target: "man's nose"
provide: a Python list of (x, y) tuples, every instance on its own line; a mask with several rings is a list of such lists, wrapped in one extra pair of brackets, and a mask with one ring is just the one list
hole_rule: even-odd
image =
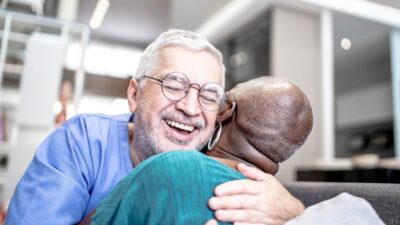
[(198, 100), (199, 88), (196, 86), (190, 86), (190, 88), (186, 91), (188, 92), (186, 96), (182, 99), (180, 100), (176, 103), (176, 107), (181, 110), (185, 113), (190, 116), (195, 116), (200, 114), (201, 112), (201, 108), (200, 104)]

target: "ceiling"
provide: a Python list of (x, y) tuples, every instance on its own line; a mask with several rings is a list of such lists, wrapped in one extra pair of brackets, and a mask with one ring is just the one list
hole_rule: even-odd
[[(100, 28), (96, 30), (92, 30), (92, 40), (116, 43), (143, 48), (162, 32), (170, 28), (179, 28), (193, 30), (197, 29), (201, 25), (216, 12), (231, 0), (145, 0), (113, 0)], [(340, 13), (334, 13), (334, 22), (335, 60), (345, 67), (351, 66), (362, 61), (370, 61), (377, 57), (381, 57), (388, 54), (388, 48), (385, 48), (383, 43), (388, 41), (388, 37), (390, 28), (383, 25)], [(87, 24), (98, 0), (80, 0), (77, 15), (77, 22)], [(351, 50), (345, 52), (340, 46), (340, 39), (345, 37), (349, 38), (353, 44)], [(371, 1), (391, 6), (400, 8), (400, 0), (369, 0)], [(368, 54), (370, 52), (374, 54)]]
[(384, 5), (385, 5), (396, 8), (400, 9), (400, 1), (398, 0), (366, 0), (368, 1), (378, 3)]
[[(96, 30), (92, 30), (91, 34), (93, 39), (101, 40), (109, 42), (114, 42), (130, 44), (141, 46), (145, 45), (162, 31), (166, 29), (168, 25), (168, 20), (169, 12), (170, 0), (148, 0), (144, 1), (136, 0), (117, 0), (112, 2), (100, 28)], [(98, 0), (80, 0), (77, 15), (77, 22), (85, 24), (89, 23), (92, 14)]]
[[(144, 48), (161, 33), (170, 28), (178, 28), (192, 30), (196, 30), (217, 12), (229, 3), (234, 2), (234, 0), (204, 0), (200, 1), (196, 0), (111, 0), (109, 9), (100, 28), (91, 31), (91, 39), (95, 41), (105, 42), (117, 45)], [(346, 76), (344, 70), (371, 64), (380, 60), (387, 60), (389, 56), (389, 49), (388, 44), (390, 28), (386, 26), (348, 15), (339, 13), (334, 13), (334, 35), (335, 69), (339, 77)], [(76, 21), (84, 24), (88, 24), (92, 13), (98, 0), (58, 0), (59, 1), (77, 1)], [(370, 0), (370, 1), (394, 7), (400, 8), (400, 0)], [(350, 50), (346, 51), (341, 48), (339, 43), (342, 38), (349, 38), (352, 42), (352, 46)], [(283, 2), (290, 2), (292, 7), (298, 7), (300, 3), (298, 1), (290, 0), (280, 1), (270, 1), (276, 4), (283, 4)], [(244, 19), (247, 14), (252, 13), (247, 10), (241, 14), (240, 19)], [(237, 21), (233, 21), (232, 24), (240, 23), (239, 18)], [(46, 2), (56, 1), (56, 0), (46, 0)], [(228, 29), (223, 29), (220, 33), (224, 32)], [(255, 10), (253, 7), (250, 11)]]
[[(91, 35), (92, 40), (143, 48), (162, 32), (170, 28), (178, 28), (191, 30), (195, 30), (203, 24), (224, 6), (234, 0), (144, 0), (112, 0), (102, 25), (99, 29), (92, 30)], [(351, 37), (360, 43), (353, 48), (357, 48), (361, 46), (370, 47), (369, 43), (377, 43), (379, 39), (385, 38), (388, 28), (365, 20), (339, 13), (335, 13), (334, 17), (335, 27), (335, 35)], [(95, 7), (98, 0), (67, 0), (77, 2), (76, 22), (88, 24)], [(368, 0), (370, 1), (394, 7), (400, 8), (400, 0)], [(296, 7), (296, 1), (292, 0), (285, 1), (275, 1), (275, 4), (289, 2)], [(342, 55), (343, 51), (338, 51), (338, 56), (346, 57), (348, 52)], [(68, 1), (66, 0), (45, 0), (46, 3), (61, 1)], [(242, 19), (250, 12), (243, 12)], [(33, 2), (36, 0), (24, 0), (24, 2)], [(9, 4), (18, 0), (8, 0)]]
[[(230, 0), (203, 0), (201, 1), (193, 0), (112, 0), (101, 27), (96, 30), (92, 30), (92, 39), (100, 41), (110, 42), (138, 47), (144, 47), (152, 41), (162, 32), (170, 28), (176, 28), (194, 30), (204, 22), (209, 17), (218, 10)], [(98, 0), (80, 0), (77, 15), (77, 22), (87, 25)]]

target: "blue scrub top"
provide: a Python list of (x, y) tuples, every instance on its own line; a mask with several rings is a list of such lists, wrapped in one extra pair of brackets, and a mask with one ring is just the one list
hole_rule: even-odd
[(31, 163), (18, 184), (10, 203), (5, 224), (10, 225), (29, 224), (48, 225), (57, 225), (76, 224), (95, 208), (98, 204), (112, 189), (123, 178), (133, 169), (129, 151), (128, 122), (134, 118), (132, 114), (113, 116), (109, 116), (97, 114), (86, 114), (77, 116), (69, 120), (49, 135), (38, 148)]

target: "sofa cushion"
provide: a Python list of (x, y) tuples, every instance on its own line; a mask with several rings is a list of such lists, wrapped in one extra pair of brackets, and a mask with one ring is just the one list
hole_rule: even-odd
[(346, 192), (359, 197), (366, 199), (373, 207), (384, 222), (389, 225), (400, 224), (400, 184), (365, 183), (345, 183), (323, 182), (289, 182), (284, 185), (293, 195), (301, 200), (306, 207), (334, 197), (343, 192)]

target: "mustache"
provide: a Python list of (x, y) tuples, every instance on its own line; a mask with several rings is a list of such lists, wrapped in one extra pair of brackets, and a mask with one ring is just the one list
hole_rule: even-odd
[(162, 111), (160, 116), (163, 120), (167, 119), (172, 120), (184, 122), (185, 124), (189, 124), (199, 129), (202, 129), (206, 127), (206, 121), (200, 118), (191, 118), (178, 111), (177, 111), (166, 110)]

